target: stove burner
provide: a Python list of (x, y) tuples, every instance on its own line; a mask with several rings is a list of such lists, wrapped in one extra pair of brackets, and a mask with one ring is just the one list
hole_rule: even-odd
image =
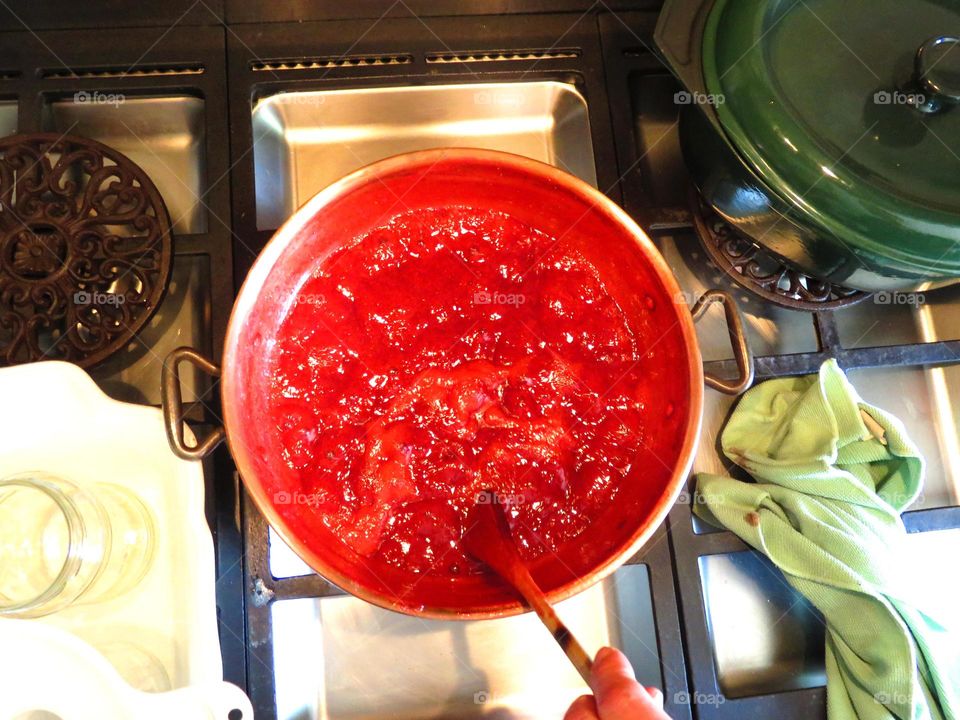
[(12, 365), (44, 359), (71, 361), (83, 367), (92, 366), (126, 345), (150, 318), (163, 297), (171, 269), (173, 245), (169, 215), (156, 187), (138, 166), (113, 149), (86, 138), (40, 133), (0, 139), (0, 365)]
[(785, 264), (717, 214), (694, 189), (691, 193), (691, 206), (695, 229), (702, 244), (712, 261), (739, 285), (764, 299), (788, 308), (805, 311), (830, 310), (854, 304), (868, 297), (870, 293), (848, 288), (809, 276)]

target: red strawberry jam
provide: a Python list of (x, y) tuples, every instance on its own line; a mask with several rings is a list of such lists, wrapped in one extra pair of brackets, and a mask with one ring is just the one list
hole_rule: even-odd
[(578, 254), (560, 254), (557, 241), (504, 214), (463, 206), (402, 214), (327, 258), (302, 286), (278, 336), (272, 359), (271, 414), (290, 473), (290, 496), (365, 559), (415, 573), (459, 574), (480, 569), (459, 547), (466, 516), (482, 489), (492, 488), (503, 503), (522, 554), (529, 561), (577, 537), (612, 502), (643, 446), (646, 398), (638, 347), (621, 309), (606, 292), (594, 267)]

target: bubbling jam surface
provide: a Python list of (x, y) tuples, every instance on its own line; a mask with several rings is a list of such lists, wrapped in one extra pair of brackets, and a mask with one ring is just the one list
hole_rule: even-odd
[(562, 253), (556, 240), (502, 213), (465, 207), (448, 207), (402, 214), (323, 260), (302, 286), (283, 323), (271, 355), (270, 421), (274, 426), (290, 476), (276, 479), (290, 500), (277, 511), (311, 514), (370, 563), (383, 563), (407, 572), (455, 575), (483, 571), (460, 547), (466, 515), (483, 489), (491, 488), (503, 504), (522, 556), (530, 561), (578, 537), (616, 498), (644, 443), (648, 384), (642, 381), (639, 349), (622, 310), (607, 293), (595, 269), (582, 255)]

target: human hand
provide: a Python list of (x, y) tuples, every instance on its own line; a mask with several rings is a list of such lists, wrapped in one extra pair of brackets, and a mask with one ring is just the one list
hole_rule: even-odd
[(571, 705), (563, 720), (671, 720), (663, 709), (663, 694), (658, 688), (641, 686), (636, 680), (633, 669), (625, 655), (614, 648), (605, 647), (598, 652), (593, 664), (590, 684), (594, 694), (581, 696)]

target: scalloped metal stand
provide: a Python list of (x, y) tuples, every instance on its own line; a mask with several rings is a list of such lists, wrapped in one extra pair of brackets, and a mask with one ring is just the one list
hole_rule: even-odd
[(871, 294), (838, 285), (809, 276), (787, 265), (727, 222), (705, 203), (699, 194), (692, 187), (690, 205), (693, 224), (701, 243), (713, 262), (739, 285), (766, 300), (791, 309), (806, 311), (836, 309), (860, 302)]

